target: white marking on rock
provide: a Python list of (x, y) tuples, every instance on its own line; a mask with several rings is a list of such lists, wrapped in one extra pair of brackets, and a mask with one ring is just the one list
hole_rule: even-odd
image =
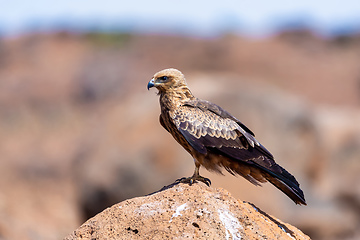
[(162, 213), (166, 211), (163, 207), (163, 203), (161, 202), (154, 202), (150, 203), (147, 203), (143, 204), (133, 211), (135, 212), (133, 213), (140, 214), (143, 216), (151, 216), (160, 213)]
[(208, 214), (212, 213), (205, 208), (202, 209), (198, 209), (198, 210), (194, 212), (197, 216), (203, 216), (204, 214)]
[(258, 211), (258, 210), (255, 206), (251, 205), (256, 211), (257, 213)]
[(169, 219), (169, 223), (173, 221), (171, 220), (175, 217), (182, 216), (182, 214), (180, 212), (184, 210), (185, 210), (187, 203), (185, 203), (183, 204), (178, 207), (177, 208), (175, 212), (172, 216), (170, 220)]
[(293, 239), (296, 240), (290, 233), (287, 233), (288, 236)]
[(220, 209), (218, 210), (219, 218), (225, 227), (226, 231), (226, 239), (228, 240), (231, 234), (233, 240), (240, 240), (241, 238), (241, 236), (238, 230), (239, 228), (243, 229), (243, 228), (240, 224), (237, 218), (236, 218), (227, 211), (229, 210), (224, 209)]
[(290, 237), (295, 240), (295, 238), (289, 233), (284, 229), (286, 228), (284, 228), (280, 225), (277, 226), (282, 230)]

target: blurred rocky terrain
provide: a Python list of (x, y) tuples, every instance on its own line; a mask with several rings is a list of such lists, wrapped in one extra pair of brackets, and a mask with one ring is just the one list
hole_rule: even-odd
[(277, 162), (296, 176), (304, 191), (308, 206), (297, 206), (269, 183), (257, 188), (240, 177), (214, 175), (201, 168), (201, 174), (211, 179), (214, 186), (228, 189), (234, 197), (253, 203), (267, 213), (275, 216), (295, 226), (314, 239), (360, 239), (360, 108), (360, 36), (347, 36), (325, 39), (306, 31), (282, 33), (265, 39), (251, 39), (230, 35), (212, 39), (187, 38), (175, 36), (108, 34), (95, 33), (79, 34), (64, 32), (48, 34), (33, 34), (11, 38), (0, 38), (0, 239), (61, 239), (88, 219), (110, 206), (123, 200), (151, 193), (181, 177), (191, 175), (194, 167), (192, 159), (159, 124), (158, 117), (160, 111), (156, 91), (146, 91), (146, 85), (154, 73), (164, 68), (175, 67), (183, 72), (194, 95), (221, 105), (254, 131), (258, 140), (272, 152)]
[(108, 208), (87, 221), (65, 238), (66, 240), (109, 239), (222, 239), (294, 239), (311, 239), (298, 229), (267, 214), (253, 204), (235, 199), (230, 193), (222, 189), (214, 189), (199, 183), (191, 186), (182, 184), (176, 185), (148, 196), (129, 199)]

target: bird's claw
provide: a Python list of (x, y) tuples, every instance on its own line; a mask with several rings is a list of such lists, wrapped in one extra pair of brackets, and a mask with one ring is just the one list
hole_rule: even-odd
[(209, 188), (211, 184), (211, 180), (208, 178), (207, 178), (200, 176), (193, 176), (191, 177), (185, 178), (185, 177), (178, 179), (174, 182), (179, 183), (187, 183), (191, 186), (192, 184), (197, 182), (198, 181), (205, 183)]

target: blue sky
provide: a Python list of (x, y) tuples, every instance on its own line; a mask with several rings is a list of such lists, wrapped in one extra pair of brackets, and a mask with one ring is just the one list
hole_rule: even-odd
[(322, 33), (326, 34), (335, 30), (343, 29), (347, 27), (360, 29), (360, 0), (354, 0), (304, 0), (300, 1), (290, 0), (232, 0), (205, 1), (201, 0), (183, 0), (179, 1), (171, 0), (139, 0), (135, 1), (105, 0), (98, 1), (90, 0), (68, 0), (56, 1), (35, 0), (29, 1), (21, 0), (0, 0), (0, 33), (5, 34), (17, 34), (31, 30), (47, 30), (57, 27), (61, 27), (73, 29), (85, 29), (90, 27), (98, 29), (110, 30), (115, 28), (120, 29), (125, 29), (137, 32), (154, 32), (175, 33), (195, 35), (211, 35), (228, 30), (255, 35), (259, 35), (268, 33), (278, 26), (296, 24), (305, 24)]

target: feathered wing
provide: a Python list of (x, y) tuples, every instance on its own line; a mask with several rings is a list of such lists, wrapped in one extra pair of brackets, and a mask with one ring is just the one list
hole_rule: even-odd
[(199, 153), (214, 158), (214, 163), (205, 162), (204, 166), (210, 169), (217, 170), (217, 166), (211, 166), (215, 164), (222, 166), (232, 174), (237, 173), (256, 185), (268, 181), (287, 195), (296, 203), (306, 205), (303, 193), (294, 177), (282, 167), (276, 164), (271, 153), (254, 138), (254, 133), (238, 120), (226, 111), (220, 107), (207, 101), (196, 99), (187, 102), (186, 104), (170, 113), (173, 122), (179, 131), (190, 145)]

